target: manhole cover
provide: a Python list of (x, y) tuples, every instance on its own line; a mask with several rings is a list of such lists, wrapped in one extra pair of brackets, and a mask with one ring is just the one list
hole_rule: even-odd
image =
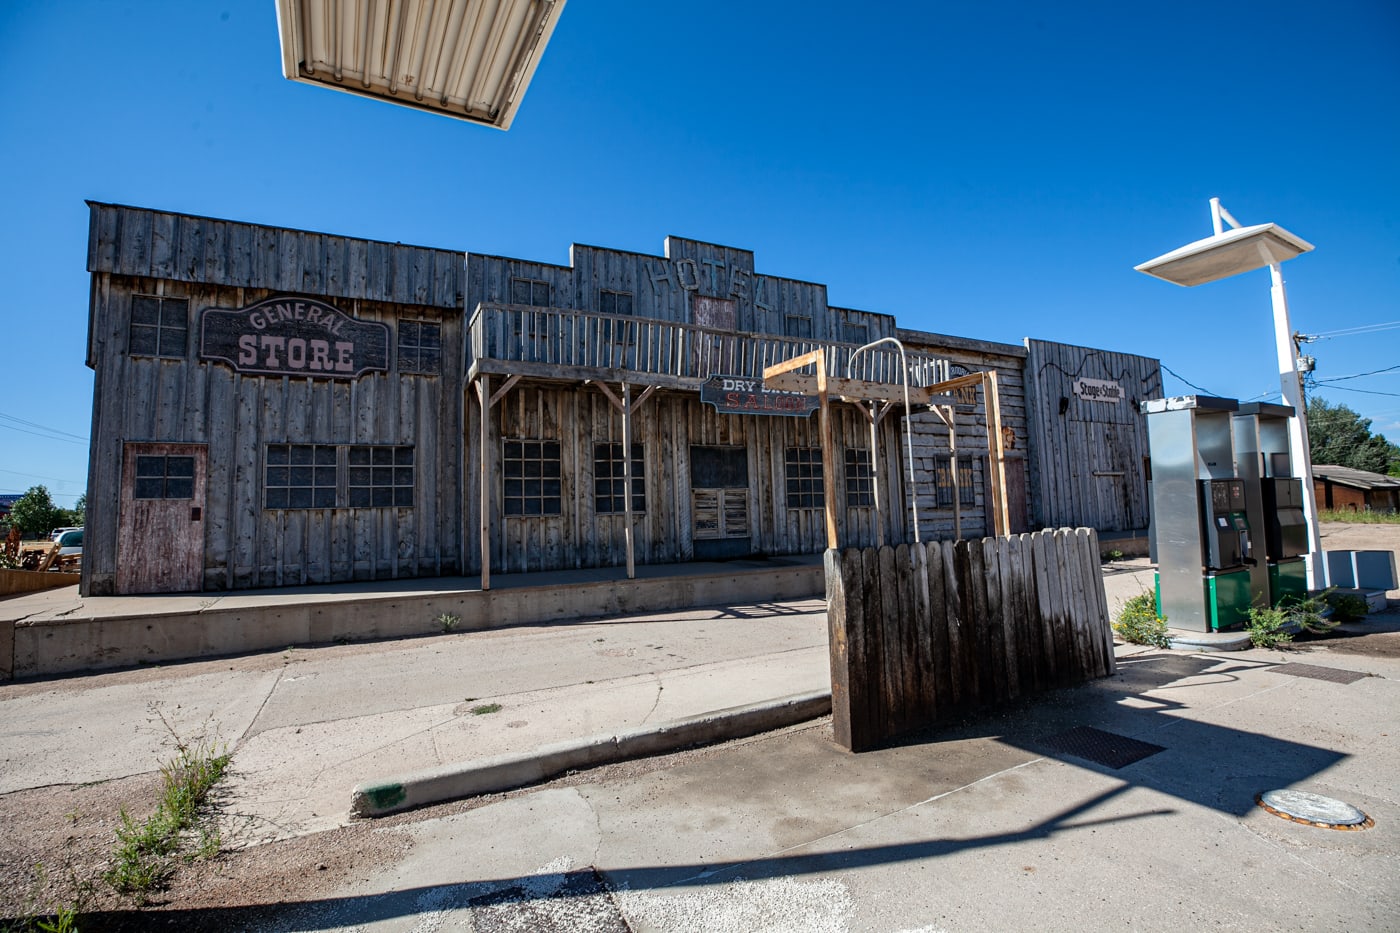
[(1300, 663), (1287, 663), (1274, 668), (1273, 672), (1342, 684), (1349, 684), (1369, 676), (1365, 673)]
[(1260, 807), (1275, 815), (1291, 821), (1322, 828), (1353, 830), (1369, 828), (1374, 825), (1374, 821), (1359, 809), (1342, 801), (1306, 792), (1293, 790), (1274, 790), (1258, 794), (1256, 801)]
[(1094, 728), (1080, 726), (1041, 740), (1042, 744), (1059, 751), (1114, 769), (1119, 769), (1164, 750), (1163, 747)]

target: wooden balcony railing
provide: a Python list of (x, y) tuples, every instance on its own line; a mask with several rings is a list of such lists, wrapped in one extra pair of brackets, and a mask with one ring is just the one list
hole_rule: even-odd
[[(480, 304), (468, 324), (468, 371), (470, 379), (481, 373), (519, 374), (566, 380), (596, 379), (692, 388), (716, 374), (760, 379), (767, 367), (819, 348), (826, 348), (828, 376), (900, 384), (900, 354), (885, 345), (860, 354), (852, 371), (846, 367), (856, 344), (752, 333), (726, 332), (690, 324), (620, 315), (528, 306)], [(928, 386), (949, 378), (947, 360), (929, 355), (906, 352), (911, 386)]]

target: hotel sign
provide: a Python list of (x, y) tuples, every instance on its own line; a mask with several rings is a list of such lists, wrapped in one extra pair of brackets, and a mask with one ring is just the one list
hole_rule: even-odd
[(715, 375), (701, 385), (701, 400), (715, 407), (718, 412), (729, 414), (807, 417), (820, 406), (817, 397), (803, 394), (764, 388), (762, 380), (737, 376)]
[(389, 327), (384, 323), (359, 320), (326, 303), (314, 299), (292, 296), (276, 296), (242, 309), (205, 308), (200, 314), (200, 358), (227, 363), (240, 373), (336, 379), (353, 379), (368, 371), (388, 370)]

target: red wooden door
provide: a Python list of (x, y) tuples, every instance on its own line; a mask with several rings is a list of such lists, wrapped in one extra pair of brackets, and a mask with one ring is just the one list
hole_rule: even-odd
[(203, 513), (207, 466), (207, 451), (205, 445), (183, 444), (130, 443), (124, 447), (117, 549), (116, 590), (121, 594), (201, 591), (203, 585), (204, 534)]

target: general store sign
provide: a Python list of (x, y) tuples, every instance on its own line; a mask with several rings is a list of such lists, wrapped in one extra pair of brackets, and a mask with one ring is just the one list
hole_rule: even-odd
[(1119, 382), (1084, 378), (1075, 378), (1073, 385), (1073, 391), (1076, 396), (1083, 400), (1111, 403), (1118, 403), (1123, 398), (1123, 390)]
[(225, 362), (241, 373), (338, 379), (353, 379), (368, 371), (388, 370), (389, 327), (384, 323), (359, 320), (324, 302), (304, 297), (276, 296), (240, 310), (208, 308), (201, 311), (200, 358)]
[(715, 375), (701, 385), (701, 400), (714, 406), (718, 412), (729, 414), (764, 415), (807, 417), (819, 407), (819, 400), (814, 396), (765, 388), (760, 379), (735, 376)]

